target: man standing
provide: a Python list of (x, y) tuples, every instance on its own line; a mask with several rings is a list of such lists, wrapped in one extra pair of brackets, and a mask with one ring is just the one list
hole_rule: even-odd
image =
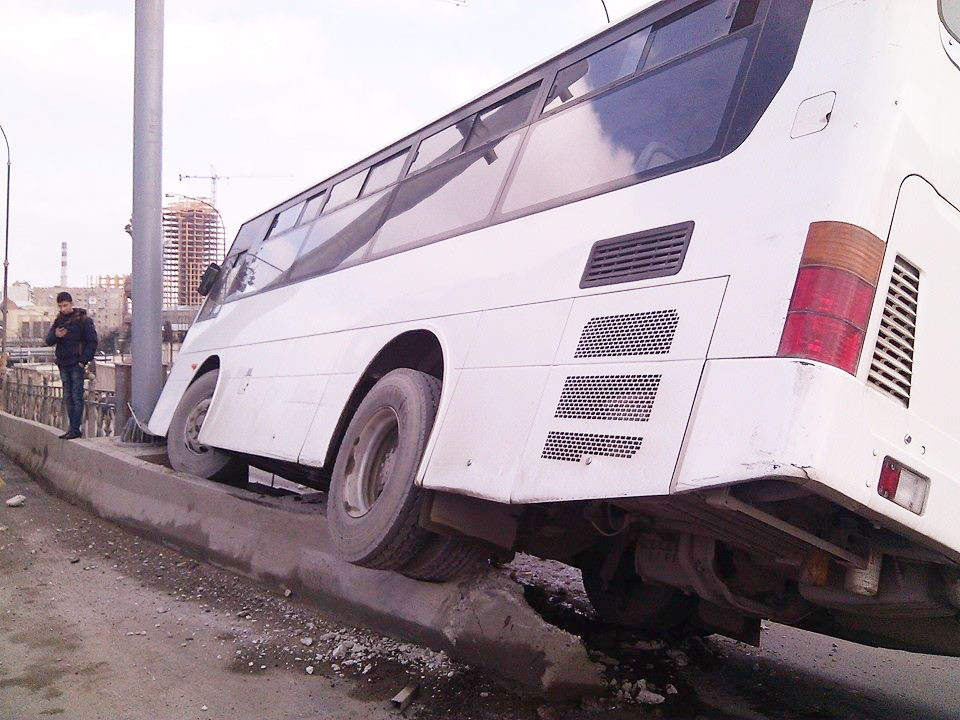
[(96, 350), (98, 340), (94, 322), (84, 309), (74, 308), (72, 296), (67, 292), (60, 292), (57, 296), (57, 304), (60, 312), (46, 336), (47, 345), (56, 345), (55, 355), (62, 381), (63, 391), (69, 422), (69, 431), (59, 437), (66, 440), (81, 438), (81, 425), (84, 402), (83, 397), (83, 387), (86, 364), (92, 361)]

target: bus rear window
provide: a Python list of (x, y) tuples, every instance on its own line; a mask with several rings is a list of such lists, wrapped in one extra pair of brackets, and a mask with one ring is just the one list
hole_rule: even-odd
[(640, 77), (636, 80), (543, 120), (533, 126), (502, 208), (507, 213), (578, 195), (604, 191), (605, 187), (669, 166), (704, 157), (715, 145), (748, 42), (743, 38), (725, 42), (664, 69)]

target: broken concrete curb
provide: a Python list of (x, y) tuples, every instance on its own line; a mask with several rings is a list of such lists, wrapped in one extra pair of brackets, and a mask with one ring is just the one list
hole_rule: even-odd
[(270, 498), (182, 474), (143, 458), (158, 451), (121, 447), (109, 439), (60, 441), (52, 428), (0, 412), (0, 449), (34, 476), (47, 490), (104, 518), (133, 529), (160, 542), (252, 578), (278, 589), (293, 588), (311, 600), (340, 611), (380, 632), (411, 639), (447, 653), (456, 660), (488, 669), (535, 694), (555, 699), (602, 691), (600, 667), (592, 663), (579, 639), (545, 622), (525, 601), (521, 588), (496, 571), (458, 583), (434, 584), (415, 581), (394, 573), (365, 569), (344, 563), (333, 555), (327, 539), (326, 522), (316, 505), (305, 505), (288, 498)]

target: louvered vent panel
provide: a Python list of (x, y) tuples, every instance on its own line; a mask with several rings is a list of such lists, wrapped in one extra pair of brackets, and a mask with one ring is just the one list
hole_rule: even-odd
[(548, 435), (541, 457), (547, 459), (578, 462), (585, 456), (602, 456), (626, 459), (630, 459), (642, 445), (643, 438), (639, 437), (614, 435), (550, 431)]
[(679, 320), (679, 312), (675, 309), (648, 312), (598, 317), (590, 320), (583, 329), (575, 354), (575, 358), (592, 358), (666, 354), (670, 352)]
[(677, 274), (681, 269), (693, 231), (694, 223), (688, 222), (600, 241), (593, 246), (580, 283), (581, 288), (667, 276)]
[(597, 420), (638, 421), (649, 420), (662, 376), (649, 374), (642, 375), (573, 376), (566, 379), (555, 415), (556, 418)]
[(897, 255), (884, 307), (877, 343), (868, 375), (868, 382), (905, 405), (909, 406), (912, 379), (920, 275), (919, 270), (901, 257)]

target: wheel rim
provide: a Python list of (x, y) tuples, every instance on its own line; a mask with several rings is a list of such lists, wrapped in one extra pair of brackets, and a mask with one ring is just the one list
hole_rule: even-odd
[(392, 476), (399, 439), (399, 419), (395, 409), (386, 406), (377, 411), (367, 422), (355, 440), (346, 464), (344, 480), (344, 509), (350, 517), (359, 518), (367, 514), (371, 510)]
[(188, 414), (186, 418), (184, 429), (184, 442), (187, 448), (192, 452), (199, 455), (209, 452), (210, 448), (200, 443), (199, 436), (202, 426), (211, 403), (211, 398), (204, 398), (194, 406)]

